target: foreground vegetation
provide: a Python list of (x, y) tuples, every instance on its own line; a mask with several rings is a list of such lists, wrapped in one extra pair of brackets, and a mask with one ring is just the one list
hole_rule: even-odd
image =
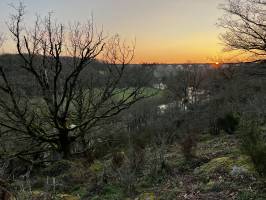
[[(257, 199), (265, 199), (266, 195), (265, 186), (266, 182), (257, 173), (252, 162), (248, 156), (242, 154), (239, 145), (239, 137), (236, 135), (223, 134), (218, 137), (206, 134), (200, 137), (197, 149), (197, 153), (192, 160), (186, 161), (182, 154), (180, 144), (172, 144), (167, 147), (166, 152), (165, 166), (157, 171), (154, 168), (154, 164), (159, 161), (154, 160), (153, 152), (147, 149), (145, 153), (145, 159), (137, 173), (132, 173), (128, 166), (129, 152), (119, 152), (122, 154), (108, 154), (103, 158), (95, 161), (90, 165), (83, 159), (67, 161), (62, 160), (54, 163), (39, 171), (28, 180), (13, 183), (17, 187), (21, 199), (38, 199), (46, 197), (46, 199), (66, 199), (71, 200), (82, 199), (107, 200), (130, 199), (140, 199), (138, 200), (155, 199), (169, 200), (176, 199), (208, 199), (212, 200), (219, 199), (236, 199), (240, 200)], [(119, 155), (126, 156), (119, 163), (115, 163)]]

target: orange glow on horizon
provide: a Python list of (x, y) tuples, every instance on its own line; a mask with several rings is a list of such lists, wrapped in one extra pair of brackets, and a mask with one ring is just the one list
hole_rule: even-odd
[(211, 66), (212, 68), (217, 69), (221, 67), (222, 65), (222, 63), (218, 62), (214, 62), (216, 63), (212, 63)]
[[(239, 54), (239, 52), (222, 52), (222, 46), (216, 41), (209, 45), (204, 44), (206, 40), (197, 40), (197, 38), (191, 38), (190, 42), (185, 41), (177, 42), (173, 42), (172, 40), (168, 40), (164, 43), (154, 44), (155, 39), (151, 38), (150, 40), (140, 40), (137, 44), (134, 58), (132, 62), (134, 64), (150, 63), (167, 64), (181, 64), (192, 63), (196, 64), (205, 63), (203, 64), (210, 63), (214, 68), (218, 68), (224, 63), (234, 63), (238, 62), (249, 61), (253, 59), (247, 55)], [(11, 41), (6, 41), (4, 45), (0, 50), (0, 54), (11, 53), (16, 53), (15, 44)]]
[[(146, 63), (177, 64), (188, 63), (214, 63), (218, 65), (217, 63), (238, 62), (239, 58), (235, 58), (230, 59), (230, 56), (224, 56), (223, 47), (219, 38), (221, 31), (216, 25), (218, 18), (222, 16), (223, 11), (217, 8), (219, 4), (224, 2), (224, 0), (208, 0), (202, 1), (189, 0), (183, 1), (137, 0), (133, 1), (117, 0), (102, 1), (96, 0), (88, 0), (90, 1), (79, 0), (73, 1), (69, 0), (65, 0), (63, 5), (57, 1), (52, 0), (48, 0), (44, 3), (41, 1), (23, 0), (28, 8), (25, 17), (25, 26), (29, 25), (33, 22), (34, 18), (31, 14), (39, 13), (41, 17), (53, 10), (53, 15), (58, 22), (65, 24), (66, 31), (68, 22), (79, 22), (83, 23), (86, 19), (90, 18), (88, 9), (95, 14), (95, 27), (100, 32), (103, 28), (104, 35), (107, 38), (118, 33), (122, 40), (126, 40), (129, 46), (136, 42), (135, 56), (131, 63), (137, 64)], [(13, 11), (7, 3), (1, 3), (9, 0), (0, 1), (1, 12), (0, 15), (4, 19), (10, 15)], [(16, 53), (14, 42), (10, 41), (5, 41), (5, 47), (0, 49), (0, 53)], [(9, 38), (9, 31), (5, 24), (0, 21), (1, 31)], [(216, 55), (219, 55), (217, 60)]]

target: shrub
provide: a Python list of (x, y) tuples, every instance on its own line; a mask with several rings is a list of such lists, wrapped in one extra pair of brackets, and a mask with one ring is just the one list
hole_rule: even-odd
[(257, 172), (262, 176), (266, 176), (266, 145), (265, 138), (262, 131), (256, 123), (250, 122), (252, 123), (246, 123), (245, 126), (242, 131), (242, 139), (241, 137), (242, 145), (242, 149), (244, 153), (248, 155), (251, 159)]
[(46, 168), (43, 170), (43, 174), (47, 176), (54, 177), (58, 176), (67, 172), (71, 169), (72, 165), (72, 163), (70, 161), (66, 160), (61, 160), (56, 162), (55, 162), (51, 164)]
[(222, 118), (218, 118), (217, 123), (218, 127), (223, 130), (227, 133), (229, 134), (233, 134), (236, 130), (239, 124), (239, 120), (238, 118), (233, 115), (235, 114), (229, 113), (227, 114)]

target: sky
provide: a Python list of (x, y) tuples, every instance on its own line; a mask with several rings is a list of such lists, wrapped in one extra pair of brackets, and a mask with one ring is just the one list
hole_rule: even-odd
[[(52, 10), (58, 21), (65, 23), (72, 21), (85, 21), (93, 15), (95, 23), (100, 27), (103, 27), (105, 34), (110, 35), (118, 34), (123, 38), (130, 42), (136, 39), (136, 51), (134, 61), (136, 63), (196, 63), (215, 62), (223, 56), (223, 46), (219, 39), (219, 35), (222, 31), (216, 24), (218, 19), (224, 13), (218, 8), (220, 4), (226, 0), (22, 0), (27, 7), (27, 14), (25, 19), (31, 23), (37, 12), (40, 16), (44, 16)], [(11, 0), (0, 0), (0, 32), (7, 33), (6, 22), (12, 10), (9, 6), (10, 3), (16, 3), (19, 1)]]

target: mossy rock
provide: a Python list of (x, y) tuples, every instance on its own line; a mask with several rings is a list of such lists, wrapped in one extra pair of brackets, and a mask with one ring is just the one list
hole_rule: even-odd
[(254, 167), (249, 157), (241, 155), (242, 156), (236, 157), (229, 156), (221, 157), (213, 159), (207, 163), (195, 169), (194, 173), (200, 175), (208, 175), (216, 172), (223, 171), (228, 173), (232, 170), (234, 166), (241, 167), (247, 170), (247, 172), (255, 172)]

